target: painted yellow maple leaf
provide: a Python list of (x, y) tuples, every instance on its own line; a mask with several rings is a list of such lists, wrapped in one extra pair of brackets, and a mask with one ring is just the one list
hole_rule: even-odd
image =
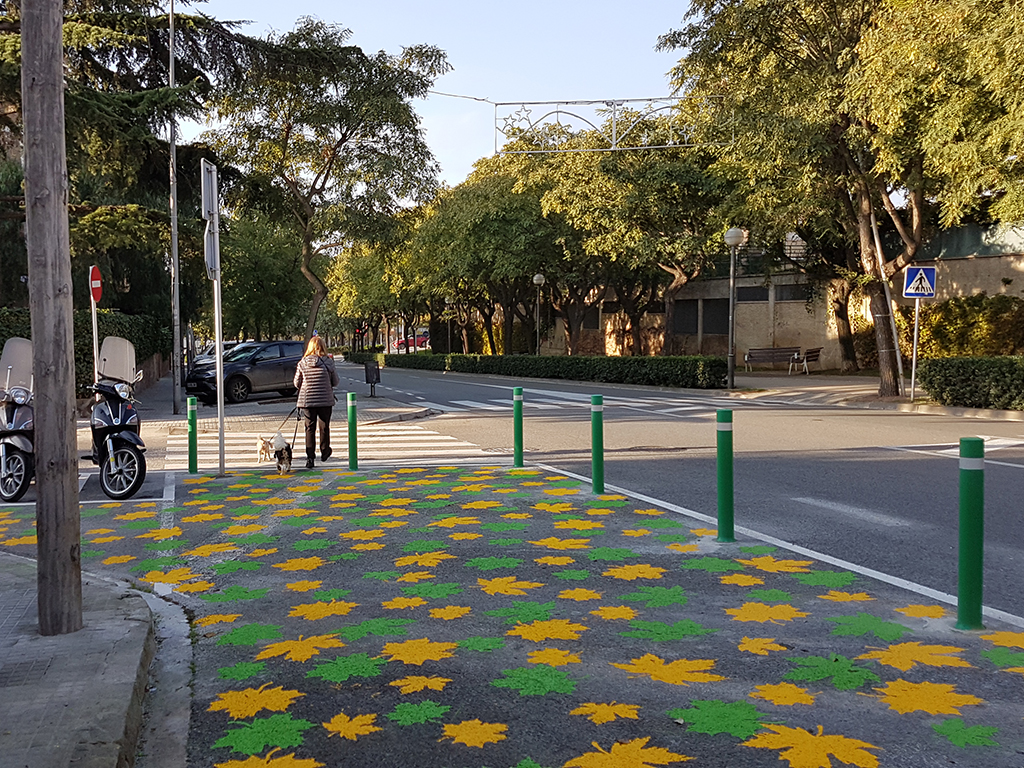
[(881, 701), (900, 714), (904, 714), (915, 711), (922, 711), (931, 714), (943, 714), (960, 715), (959, 707), (983, 704), (983, 700), (972, 695), (956, 693), (954, 684), (940, 684), (928, 682), (914, 683), (901, 679), (888, 682), (884, 688), (875, 688), (881, 695)]
[(244, 760), (232, 760), (222, 763), (215, 764), (215, 768), (324, 768), (324, 764), (318, 762), (312, 759), (301, 759), (295, 758), (294, 753), (277, 757), (273, 756), (281, 750), (275, 747), (265, 757), (251, 756)]
[(213, 582), (202, 580), (201, 581), (178, 585), (174, 589), (175, 592), (182, 593), (194, 593), (206, 591), (216, 586)]
[(256, 558), (277, 553), (277, 548), (261, 548), (253, 550), (245, 556), (252, 558)]
[(271, 711), (284, 712), (296, 699), (306, 695), (296, 690), (284, 690), (281, 686), (270, 688), (271, 683), (267, 683), (259, 688), (250, 688), (239, 691), (229, 691), (218, 694), (218, 699), (212, 702), (207, 711), (226, 711), (233, 720), (247, 719), (266, 709)]
[(354, 545), (349, 549), (360, 551), (372, 551), (385, 548), (384, 543), (374, 542), (368, 542)]
[(198, 522), (210, 522), (224, 518), (223, 514), (201, 513), (181, 518), (181, 522), (189, 523)]
[(460, 532), (458, 533), (450, 534), (449, 537), (450, 538), (457, 541), (466, 540), (472, 540), (482, 538), (482, 534), (473, 533), (469, 532)]
[(562, 550), (585, 549), (589, 548), (589, 539), (576, 538), (572, 539), (562, 539), (555, 537), (546, 537), (548, 538), (528, 542), (532, 544), (555, 550)]
[(397, 567), (406, 567), (414, 565), (420, 567), (434, 567), (448, 559), (455, 559), (457, 556), (442, 552), (431, 552), (411, 555), (398, 558), (394, 561)]
[(329, 721), (321, 724), (328, 732), (328, 737), (335, 735), (355, 742), (358, 736), (365, 735), (372, 732), (383, 730), (374, 725), (376, 714), (364, 714), (349, 718), (345, 713), (340, 713)]
[(574, 508), (572, 504), (567, 502), (540, 502), (532, 507), (532, 508), (543, 511), (547, 511), (556, 514), (566, 513), (572, 511)]
[[(532, 519), (534, 515), (527, 513), (507, 513), (500, 516), (504, 519), (517, 520)], [(506, 491), (509, 491), (513, 489), (501, 489), (497, 492)]]
[(791, 706), (797, 704), (813, 705), (815, 698), (815, 694), (811, 694), (805, 689), (788, 682), (774, 684), (767, 684), (756, 686), (754, 693), (749, 694), (750, 698), (761, 699), (779, 706)]
[(133, 556), (127, 555), (123, 555), (121, 556), (114, 556), (106, 558), (101, 562), (104, 564), (122, 564), (137, 559)]
[(435, 574), (428, 571), (415, 571), (413, 572), (408, 572), (399, 577), (396, 581), (408, 583), (417, 583), (423, 580), (427, 580), (435, 578)]
[(197, 620), (196, 621), (197, 626), (205, 627), (221, 623), (232, 623), (242, 616), (242, 614), (211, 614)]
[(565, 763), (564, 768), (646, 768), (691, 760), (695, 758), (672, 752), (660, 747), (645, 747), (651, 737), (647, 737), (624, 742), (617, 742), (613, 744), (610, 751), (603, 750), (596, 741), (591, 743), (597, 751), (586, 753)]
[(400, 693), (405, 694), (414, 693), (429, 689), (429, 690), (442, 691), (448, 683), (452, 682), (452, 679), (434, 676), (409, 676), (390, 682), (389, 685), (399, 687)]
[(450, 605), (440, 608), (431, 609), (430, 612), (431, 617), (446, 620), (451, 620), (463, 617), (471, 612), (471, 607), (465, 606), (460, 606)]
[(577, 588), (561, 591), (558, 596), (559, 598), (581, 602), (590, 600), (601, 599), (603, 593), (583, 588)]
[(762, 571), (772, 573), (801, 573), (810, 572), (807, 566), (812, 565), (812, 561), (785, 560), (787, 559), (778, 560), (770, 555), (766, 555), (745, 560), (741, 559), (736, 560), (741, 564), (750, 566)]
[(284, 656), (287, 660), (304, 662), (320, 653), (320, 649), (331, 648), (341, 648), (346, 646), (334, 635), (327, 634), (306, 638), (301, 636), (296, 640), (281, 641), (269, 644), (256, 656), (257, 660)]
[(564, 520), (554, 522), (554, 529), (581, 530), (587, 530), (604, 529), (604, 524), (600, 522), (591, 520)]
[(143, 534), (137, 535), (135, 538), (143, 539), (147, 538), (156, 541), (160, 541), (181, 536), (183, 532), (180, 527), (175, 526), (170, 528), (159, 528), (151, 530)]
[(643, 528), (639, 529), (628, 529), (622, 531), (622, 535), (629, 537), (640, 537), (648, 535), (651, 533), (651, 530)]
[(525, 590), (543, 587), (544, 584), (535, 582), (521, 581), (517, 580), (515, 576), (507, 576), (490, 579), (478, 578), (478, 583), (481, 589), (486, 593), (490, 595), (523, 595), (527, 594)]
[(299, 580), (301, 581), (292, 582), (285, 585), (289, 591), (304, 592), (321, 589), (323, 582), (321, 581)]
[(340, 538), (355, 541), (369, 541), (383, 537), (386, 535), (384, 531), (373, 529), (375, 530), (356, 530), (340, 534)]
[(119, 515), (114, 516), (114, 520), (125, 520), (132, 521), (144, 519), (150, 519), (156, 516), (155, 511), (144, 511), (142, 512), (136, 512)]
[(346, 615), (360, 604), (349, 602), (332, 600), (328, 602), (322, 601), (313, 603), (294, 606), (289, 613), (289, 617), (300, 617), (311, 621), (333, 616), (342, 616)]
[(946, 614), (946, 609), (938, 605), (925, 606), (927, 605), (909, 605), (903, 608), (897, 608), (896, 611), (909, 617), (918, 618), (931, 618), (936, 619), (943, 618)]
[(302, 534), (306, 535), (327, 533), (327, 527), (318, 526), (317, 527), (313, 527), (302, 530)]
[(606, 508), (593, 508), (586, 511), (586, 515), (597, 516), (602, 516), (611, 515), (615, 514), (615, 510)]
[(764, 724), (764, 728), (769, 729), (773, 733), (761, 733), (744, 742), (744, 746), (767, 749), (781, 750), (779, 758), (788, 761), (792, 768), (828, 768), (832, 765), (829, 755), (833, 756), (845, 763), (861, 768), (878, 768), (878, 758), (866, 750), (876, 750), (880, 748), (863, 741), (839, 735), (825, 735), (820, 724), (816, 735), (801, 728), (793, 728), (781, 725)]
[(203, 545), (187, 551), (182, 554), (187, 556), (204, 557), (208, 557), (214, 554), (233, 551), (237, 551), (241, 548), (230, 542), (225, 542), (221, 543)]
[(611, 722), (618, 718), (639, 719), (638, 712), (640, 705), (619, 704), (615, 701), (608, 703), (585, 703), (570, 711), (570, 715), (579, 715), (586, 716), (593, 724), (601, 724)]
[(535, 558), (535, 563), (542, 564), (560, 566), (571, 564), (576, 562), (574, 558), (567, 556), (546, 556), (539, 558)]
[(273, 564), (273, 567), (285, 571), (296, 571), (313, 570), (327, 563), (322, 558), (314, 556), (306, 558), (295, 558), (279, 563)]
[(729, 574), (720, 577), (720, 583), (727, 585), (747, 586), (764, 585), (764, 580), (758, 577), (746, 574)]
[(665, 514), (665, 511), (652, 508), (650, 509), (635, 509), (633, 513), (641, 515), (658, 516)]
[(194, 573), (187, 567), (175, 568), (165, 573), (161, 571), (151, 571), (139, 579), (143, 582), (153, 583), (178, 584), (193, 578), (197, 578), (201, 575)]
[(939, 645), (923, 645), (919, 642), (907, 642), (891, 645), (886, 649), (871, 652), (855, 657), (859, 659), (872, 659), (877, 660), (882, 664), (904, 671), (911, 669), (917, 664), (936, 667), (972, 667), (970, 663), (963, 659), (950, 655), (964, 652), (963, 648)]
[(568, 640), (575, 640), (579, 638), (579, 633), (588, 629), (586, 626), (574, 623), (565, 619), (554, 619), (543, 621), (535, 621), (530, 624), (518, 624), (505, 634), (519, 637), (536, 642), (541, 642), (547, 639)]
[(603, 606), (590, 612), (591, 614), (607, 620), (630, 620), (634, 618), (638, 615), (635, 609), (628, 606)]
[(1016, 632), (1002, 631), (980, 636), (984, 639), (988, 640), (998, 647), (1011, 647), (1024, 648), (1024, 632)]
[(770, 605), (758, 602), (747, 602), (740, 608), (725, 609), (725, 612), (733, 616), (733, 621), (766, 623), (767, 622), (778, 623), (786, 621), (791, 621), (795, 618), (808, 616), (808, 613), (797, 610), (794, 606), (787, 604)]
[(821, 599), (837, 602), (860, 602), (871, 601), (875, 599), (866, 593), (862, 592), (856, 593), (852, 593), (834, 590), (830, 590), (827, 594), (817, 596)]
[(489, 509), (501, 506), (502, 502), (491, 500), (478, 500), (462, 505), (462, 509)]
[(397, 597), (381, 603), (382, 607), (391, 610), (398, 610), (410, 608), (415, 608), (427, 604), (426, 599), (418, 597)]
[(680, 659), (667, 663), (662, 659), (652, 654), (646, 654), (641, 657), (633, 660), (628, 664), (610, 663), (615, 667), (626, 671), (633, 675), (646, 676), (656, 681), (685, 686), (692, 682), (714, 682), (726, 679), (722, 676), (705, 672), (714, 666), (715, 660), (701, 659), (692, 660)]
[(453, 528), (462, 525), (480, 525), (481, 521), (478, 517), (460, 516), (455, 516), (433, 521), (428, 523), (428, 527)]
[(231, 525), (221, 530), (221, 535), (232, 536), (242, 536), (258, 532), (264, 530), (267, 526), (256, 524), (252, 524), (248, 525)]
[(624, 580), (631, 581), (638, 579), (661, 579), (666, 569), (645, 564), (633, 564), (610, 568), (601, 574), (602, 575)]
[(764, 656), (769, 655), (769, 651), (778, 651), (787, 650), (786, 646), (775, 643), (775, 638), (752, 638), (744, 636), (741, 643), (738, 646), (738, 650)]
[(121, 540), (126, 537), (114, 535), (109, 535), (107, 536), (100, 536), (91, 540), (92, 544), (108, 543)]
[(444, 738), (451, 738), (454, 742), (481, 748), (488, 743), (495, 743), (508, 738), (504, 735), (508, 725), (496, 723), (484, 723), (477, 719), (456, 724), (444, 724)]
[(574, 663), (581, 663), (581, 657), (568, 651), (554, 648), (545, 648), (540, 650), (530, 652), (528, 655), (528, 662), (532, 664), (545, 664), (549, 666), (556, 667), (563, 666)]
[(416, 499), (404, 497), (402, 498), (398, 498), (386, 499), (380, 502), (378, 506), (385, 507), (391, 507), (393, 506), (404, 507), (416, 501)]
[(452, 651), (457, 647), (458, 643), (444, 642), (432, 642), (427, 637), (403, 642), (392, 642), (385, 645), (381, 655), (389, 655), (391, 660), (396, 660), (409, 665), (421, 665), (426, 661), (436, 661), (454, 657)]

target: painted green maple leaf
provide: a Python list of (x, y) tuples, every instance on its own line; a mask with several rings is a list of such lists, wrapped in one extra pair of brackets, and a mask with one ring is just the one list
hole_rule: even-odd
[(235, 602), (245, 600), (252, 600), (262, 598), (269, 590), (269, 588), (251, 589), (251, 590), (240, 585), (233, 585), (222, 591), (217, 593), (197, 595), (200, 599), (210, 603)]
[(213, 571), (219, 575), (227, 575), (241, 570), (248, 571), (255, 571), (260, 568), (260, 564), (256, 562), (227, 561), (222, 563), (217, 563), (212, 566)]
[(159, 521), (155, 520), (137, 520), (126, 523), (119, 527), (132, 530), (144, 530), (159, 527)]
[(637, 591), (621, 596), (622, 600), (637, 602), (643, 602), (647, 608), (664, 607), (672, 605), (686, 605), (688, 600), (684, 590), (681, 586), (668, 587), (648, 586), (640, 586)]
[(233, 543), (241, 545), (260, 545), (272, 543), (278, 540), (278, 537), (271, 536), (260, 533), (257, 533), (233, 539), (232, 540)]
[(386, 659), (379, 657), (371, 657), (365, 653), (358, 653), (345, 656), (339, 656), (329, 662), (315, 666), (311, 671), (305, 675), (309, 678), (318, 678), (337, 683), (342, 682), (354, 677), (370, 678), (381, 675), (381, 667), (387, 663)]
[(981, 656), (987, 659), (997, 666), (1002, 667), (1024, 667), (1024, 653), (1011, 651), (1009, 648), (999, 647), (994, 648), (981, 651)]
[(523, 539), (513, 538), (503, 538), (499, 539), (493, 539), (489, 541), (490, 544), (498, 546), (513, 546), (518, 545), (523, 543)]
[(652, 529), (686, 528), (687, 526), (680, 522), (675, 520), (662, 518), (652, 518), (652, 519), (644, 521), (643, 525), (645, 528)]
[(346, 640), (354, 642), (370, 635), (379, 636), (403, 636), (408, 635), (403, 627), (417, 623), (413, 620), (393, 618), (375, 618), (364, 621), (359, 624), (342, 628), (334, 631), (333, 634), (337, 634)]
[(855, 616), (828, 617), (825, 620), (839, 625), (830, 633), (839, 636), (860, 636), (871, 634), (884, 641), (891, 642), (900, 640), (904, 634), (911, 633), (910, 629), (898, 623), (885, 621), (865, 612), (860, 612)]
[(777, 550), (776, 546), (766, 545), (755, 545), (751, 546), (740, 546), (738, 550), (746, 554), (759, 555), (771, 554)]
[(955, 718), (946, 720), (939, 724), (933, 724), (932, 727), (935, 732), (945, 737), (956, 746), (963, 748), (970, 746), (999, 746), (999, 743), (992, 738), (1000, 728), (977, 725), (968, 727), (964, 725), (963, 719)]
[(446, 549), (449, 543), (442, 540), (435, 540), (422, 539), (409, 542), (402, 547), (402, 551), (406, 552), (421, 553), (436, 551)]
[(814, 682), (830, 679), (837, 690), (852, 690), (860, 687), (868, 681), (880, 682), (880, 677), (870, 670), (856, 664), (850, 659), (838, 654), (832, 654), (829, 656), (787, 657), (787, 661), (797, 664), (799, 668), (789, 671), (783, 678), (787, 680)]
[(229, 667), (223, 667), (218, 669), (218, 678), (223, 679), (239, 681), (247, 679), (256, 675), (263, 671), (266, 666), (266, 662), (241, 662)]
[(490, 652), (501, 649), (505, 647), (505, 641), (501, 638), (484, 637), (477, 636), (464, 639), (458, 642), (458, 647), (481, 652)]
[(347, 560), (354, 560), (359, 558), (360, 554), (356, 552), (345, 552), (335, 555), (328, 556), (328, 560), (332, 561)]
[(590, 576), (590, 572), (586, 570), (580, 570), (564, 570), (558, 571), (553, 574), (556, 578), (563, 580), (578, 581), (584, 580)]
[(745, 600), (755, 602), (790, 602), (792, 599), (792, 595), (785, 591), (774, 589), (768, 589), (764, 590), (753, 590), (747, 593)]
[(289, 518), (282, 521), (282, 524), (292, 527), (301, 528), (308, 526), (310, 524), (308, 519), (301, 517), (295, 518)]
[(296, 541), (293, 545), (293, 550), (300, 551), (319, 550), (328, 548), (333, 546), (334, 542), (324, 539), (303, 539), (305, 540)]
[(631, 620), (630, 624), (635, 631), (619, 633), (623, 636), (656, 641), (665, 641), (678, 640), (685, 637), (709, 634), (719, 631), (715, 629), (708, 629), (691, 620), (682, 620), (670, 625), (666, 623), (636, 620)]
[(438, 721), (450, 710), (450, 706), (442, 705), (429, 699), (416, 704), (400, 702), (386, 717), (400, 725), (408, 725), (423, 724)]
[(496, 522), (492, 523), (485, 523), (480, 526), (482, 529), (494, 532), (517, 531), (525, 530), (530, 527), (528, 523), (518, 522)]
[(165, 557), (151, 558), (141, 560), (129, 569), (133, 572), (140, 571), (146, 573), (155, 570), (164, 570), (174, 566), (181, 566), (186, 564), (186, 560), (182, 558), (170, 556)]
[(679, 542), (688, 541), (692, 538), (689, 534), (683, 533), (670, 533), (666, 534), (661, 534), (654, 537), (657, 540), (661, 542)]
[(806, 585), (811, 586), (826, 587), (832, 589), (841, 589), (851, 584), (857, 580), (857, 576), (851, 572), (845, 571), (813, 571), (809, 573), (805, 573), (789, 574), (794, 578)]
[(303, 744), (305, 730), (314, 727), (313, 723), (303, 719), (295, 720), (291, 714), (286, 713), (258, 719), (250, 723), (245, 723), (229, 731), (214, 744), (214, 748), (228, 747), (233, 751), (249, 755), (254, 755), (264, 751), (268, 746), (283, 747), (297, 747)]
[(274, 640), (283, 638), (282, 630), (284, 625), (274, 625), (253, 623), (236, 627), (226, 634), (218, 639), (217, 645), (254, 646), (259, 640)]
[(587, 552), (588, 559), (592, 561), (622, 561), (631, 558), (639, 557), (640, 556), (628, 548), (598, 547)]
[(390, 581), (399, 577), (401, 573), (397, 571), (378, 571), (374, 572), (367, 572), (363, 574), (363, 579), (373, 579), (383, 581)]
[(726, 572), (743, 570), (743, 566), (735, 561), (726, 559), (709, 557), (703, 557), (686, 561), (680, 566), (682, 569), (695, 570), (701, 570), (709, 572)]
[(763, 723), (768, 722), (777, 723), (766, 715), (760, 713), (755, 705), (742, 701), (726, 703), (720, 700), (693, 700), (693, 707), (669, 710), (667, 714), (678, 722), (685, 723), (688, 731), (712, 735), (726, 733), (741, 739), (747, 739), (763, 728)]
[(463, 588), (458, 583), (443, 583), (439, 584), (429, 583), (423, 583), (401, 588), (402, 592), (409, 596), (426, 598), (427, 599), (444, 599), (464, 592)]
[(464, 565), (468, 567), (475, 568), (486, 571), (507, 568), (517, 568), (524, 560), (512, 557), (478, 557), (466, 561)]
[(551, 613), (555, 607), (555, 601), (544, 603), (529, 601), (513, 601), (513, 606), (495, 610), (485, 611), (485, 615), (506, 618), (506, 624), (513, 624), (520, 623), (527, 624), (537, 621), (548, 621), (551, 617)]
[(518, 690), (521, 696), (544, 695), (551, 693), (571, 693), (575, 690), (576, 684), (568, 674), (546, 664), (539, 664), (524, 668), (502, 670), (504, 677), (491, 682), (492, 686)]
[(314, 600), (321, 602), (330, 602), (334, 600), (340, 600), (350, 594), (352, 590), (337, 588), (315, 591), (313, 594)]

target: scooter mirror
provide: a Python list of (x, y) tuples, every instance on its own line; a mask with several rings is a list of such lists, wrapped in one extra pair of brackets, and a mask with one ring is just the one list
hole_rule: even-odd
[(144, 373), (142, 370), (138, 370), (136, 374), (134, 381), (136, 383), (142, 380)]

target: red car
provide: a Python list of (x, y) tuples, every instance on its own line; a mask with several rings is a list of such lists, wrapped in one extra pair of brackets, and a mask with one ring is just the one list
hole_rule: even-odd
[[(429, 334), (421, 334), (416, 337), (415, 346), (419, 348), (426, 348), (429, 342)], [(397, 350), (404, 350), (407, 344), (407, 340), (403, 338), (394, 343), (394, 348)], [(410, 343), (411, 339), (409, 339)]]

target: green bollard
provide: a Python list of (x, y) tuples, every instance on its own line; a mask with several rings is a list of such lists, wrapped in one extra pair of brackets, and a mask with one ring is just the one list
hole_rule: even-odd
[(718, 510), (718, 534), (716, 540), (725, 543), (735, 542), (734, 525), (734, 483), (733, 460), (733, 412), (729, 410), (717, 410), (717, 488)]
[(350, 470), (358, 470), (357, 423), (356, 394), (351, 392), (347, 394), (348, 418), (347, 434), (348, 438), (348, 464)]
[(592, 431), (592, 493), (599, 494), (604, 494), (604, 452), (603, 429), (603, 395), (591, 395)]
[(982, 617), (983, 564), (984, 510), (984, 441), (979, 438), (960, 438), (959, 514), (959, 554), (957, 630), (983, 630)]
[(188, 446), (188, 473), (193, 474), (198, 473), (197, 449), (197, 397), (187, 397), (187, 424)]
[(514, 387), (513, 392), (514, 445), (514, 451), (513, 466), (519, 468), (524, 466), (523, 459), (523, 391), (522, 387)]

